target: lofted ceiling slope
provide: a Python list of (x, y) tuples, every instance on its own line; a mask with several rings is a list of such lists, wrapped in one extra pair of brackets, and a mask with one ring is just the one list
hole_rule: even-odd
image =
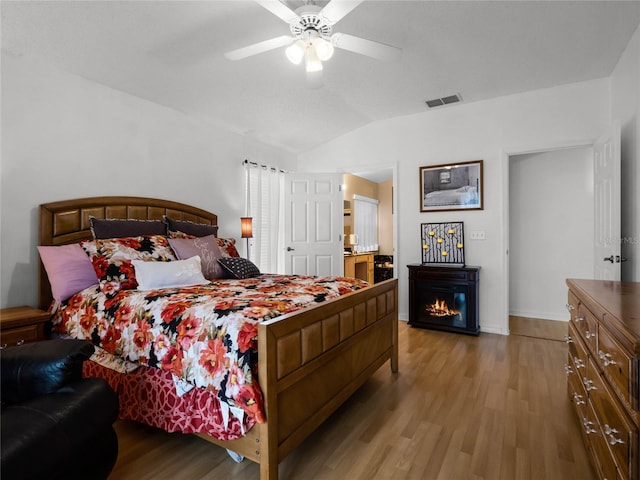
[[(640, 21), (640, 1), (436, 1), (368, 0), (359, 5), (335, 26), (334, 30), (401, 47), (402, 59), (388, 63), (340, 50), (324, 66), (324, 87), (315, 89), (307, 88), (303, 66), (289, 63), (282, 48), (235, 62), (222, 56), (227, 51), (289, 33), (287, 25), (253, 1), (2, 1), (2, 48), (16, 55), (29, 54), (42, 57), (61, 69), (202, 119), (297, 154), (375, 121), (427, 111), (424, 100), (460, 93), (466, 103), (505, 95), (609, 76)], [(285, 2), (292, 8), (302, 5), (300, 1)]]

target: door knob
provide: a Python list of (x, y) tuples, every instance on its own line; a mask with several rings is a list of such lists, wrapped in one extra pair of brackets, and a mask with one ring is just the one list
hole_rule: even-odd
[(614, 263), (614, 257), (612, 254), (610, 257), (606, 257), (602, 260), (605, 261), (611, 261), (609, 262)]
[(285, 249), (288, 251), (294, 251), (295, 249), (289, 246)]

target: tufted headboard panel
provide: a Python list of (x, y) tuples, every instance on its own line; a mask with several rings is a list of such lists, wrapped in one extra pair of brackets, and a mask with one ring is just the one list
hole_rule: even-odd
[[(165, 215), (175, 219), (210, 225), (217, 225), (217, 215), (199, 208), (177, 202), (159, 199), (141, 197), (121, 196), (105, 196), (75, 199), (43, 204), (39, 206), (39, 228), (38, 245), (61, 245), (73, 243), (92, 238), (89, 220), (91, 216), (101, 218), (151, 220), (162, 220)], [(47, 309), (52, 301), (49, 281), (44, 267), (40, 261), (38, 304), (40, 308)]]

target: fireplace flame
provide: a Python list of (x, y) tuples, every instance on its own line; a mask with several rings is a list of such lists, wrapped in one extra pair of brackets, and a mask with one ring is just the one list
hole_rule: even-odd
[(427, 305), (426, 310), (430, 315), (435, 316), (450, 316), (459, 315), (460, 313), (459, 311), (450, 309), (447, 304), (445, 300), (436, 299), (434, 303), (430, 305)]

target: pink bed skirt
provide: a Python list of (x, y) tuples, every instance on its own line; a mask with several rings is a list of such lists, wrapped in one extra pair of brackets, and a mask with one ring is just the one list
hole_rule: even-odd
[(170, 373), (156, 368), (141, 367), (130, 373), (122, 373), (109, 369), (91, 361), (84, 362), (83, 373), (85, 377), (100, 377), (105, 379), (118, 395), (120, 403), (119, 418), (137, 421), (170, 432), (195, 433), (204, 433), (220, 440), (233, 440), (241, 437), (256, 423), (254, 419), (245, 415), (244, 430), (239, 420), (229, 414), (228, 425), (224, 424), (219, 398), (200, 388), (194, 388), (182, 396), (178, 396)]

